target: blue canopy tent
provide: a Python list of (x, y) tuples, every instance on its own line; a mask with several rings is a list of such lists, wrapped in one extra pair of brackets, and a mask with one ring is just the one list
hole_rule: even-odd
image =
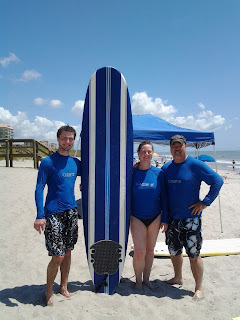
[(203, 132), (184, 128), (178, 127), (158, 117), (154, 116), (150, 114), (146, 114), (142, 115), (133, 115), (133, 134), (135, 142), (145, 140), (149, 140), (155, 143), (168, 145), (171, 137), (176, 134), (182, 134), (186, 139), (188, 147), (189, 146), (195, 147), (197, 149), (211, 145), (215, 145), (214, 134), (213, 132)]

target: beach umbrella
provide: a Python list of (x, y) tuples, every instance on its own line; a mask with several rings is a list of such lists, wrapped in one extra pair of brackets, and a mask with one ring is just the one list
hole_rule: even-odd
[(202, 161), (207, 162), (215, 162), (215, 159), (213, 157), (206, 155), (200, 155), (199, 157), (195, 157)]
[(160, 155), (154, 152), (153, 155), (153, 156), (160, 157)]

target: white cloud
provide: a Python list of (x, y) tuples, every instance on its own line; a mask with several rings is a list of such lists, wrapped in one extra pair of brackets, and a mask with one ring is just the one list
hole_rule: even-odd
[(9, 110), (0, 107), (0, 123), (8, 123), (14, 130), (14, 138), (26, 138), (40, 140), (46, 140), (56, 142), (56, 134), (58, 129), (63, 125), (65, 125), (65, 123), (61, 121), (52, 121), (42, 117), (36, 116), (33, 122), (29, 120), (24, 112), (18, 111), (16, 115), (11, 114)]
[(214, 116), (212, 111), (208, 110), (204, 111), (203, 111), (198, 114), (198, 118), (201, 119), (212, 118)]
[(203, 110), (205, 109), (205, 107), (201, 102), (197, 104), (200, 109)]
[(71, 110), (73, 114), (78, 115), (82, 115), (84, 106), (84, 101), (81, 100), (77, 100)]
[(54, 99), (49, 101), (49, 105), (53, 108), (58, 108), (62, 106), (63, 104), (60, 100)]
[(191, 116), (184, 117), (180, 117), (172, 118), (170, 122), (175, 125), (180, 127), (184, 127), (191, 128), (189, 127), (194, 126), (195, 120), (195, 118), (194, 117), (190, 115)]
[[(220, 115), (215, 115), (213, 111), (210, 110), (202, 104), (200, 108), (202, 110), (198, 113), (184, 116), (177, 116), (177, 109), (171, 105), (166, 105), (166, 102), (159, 98), (154, 99), (150, 97), (148, 97), (146, 92), (135, 93), (132, 99), (132, 108), (134, 114), (140, 114), (149, 113), (159, 117), (175, 125), (196, 130), (209, 131), (213, 131), (222, 127), (225, 125), (225, 130), (229, 130), (233, 127), (231, 121), (227, 123), (225, 119)], [(38, 140), (56, 141), (56, 133), (59, 127), (65, 123), (58, 121), (52, 121), (42, 117), (36, 116), (32, 123), (24, 112), (18, 111), (16, 115), (11, 114), (9, 110), (0, 107), (0, 123), (7, 123), (14, 128), (14, 134), (15, 138), (32, 138)], [(49, 100), (39, 97), (34, 99), (34, 103), (37, 105), (46, 104), (56, 108), (62, 105), (61, 100)], [(78, 115), (83, 111), (84, 101), (79, 100), (74, 103), (71, 111), (75, 114)], [(80, 132), (80, 126), (75, 129)]]
[(5, 57), (1, 59), (0, 60), (0, 64), (3, 66), (1, 67), (6, 67), (12, 62), (16, 62), (16, 63), (20, 62), (20, 59), (13, 53), (9, 53), (9, 57)]
[(160, 98), (153, 99), (152, 97), (148, 97), (147, 93), (145, 92), (137, 92), (133, 95), (132, 100), (132, 110), (133, 114), (150, 114), (163, 118), (169, 117), (170, 115), (175, 113), (177, 110), (171, 105), (166, 105), (163, 103), (167, 101), (164, 101)]
[(43, 105), (48, 103), (48, 100), (44, 99), (40, 97), (39, 97), (37, 98), (36, 98), (33, 100), (35, 105)]
[(39, 97), (38, 97), (34, 99), (33, 100), (34, 104), (37, 105), (47, 105), (51, 107), (56, 109), (62, 106), (63, 104), (60, 100), (56, 99), (54, 99), (50, 100)]
[(189, 117), (179, 119), (179, 117), (175, 118), (173, 122), (172, 123), (178, 126), (185, 127), (191, 129), (203, 131), (212, 131), (216, 129), (221, 127), (225, 122), (225, 119), (220, 115), (219, 115), (203, 118), (203, 116), (199, 117), (198, 116), (194, 117), (188, 116)]
[(232, 123), (230, 123), (230, 124), (225, 126), (225, 131), (229, 131), (228, 130), (232, 129)]
[(211, 110), (207, 110), (203, 103), (199, 103), (197, 104), (201, 111), (195, 115), (181, 116), (176, 116), (177, 110), (174, 106), (170, 105), (166, 105), (167, 102), (159, 98), (154, 99), (148, 96), (146, 92), (138, 92), (133, 95), (132, 100), (132, 110), (133, 114), (151, 114), (159, 117), (177, 126), (196, 130), (207, 131), (212, 131), (223, 126), (226, 120), (220, 115), (215, 115)]
[(234, 122), (239, 120), (239, 118), (238, 117), (234, 117), (233, 119), (228, 120), (228, 121), (225, 125), (225, 131), (228, 131), (233, 128), (234, 124)]
[(22, 74), (21, 78), (17, 80), (20, 81), (26, 82), (28, 81), (35, 80), (39, 79), (42, 75), (38, 72), (35, 70), (25, 70)]
[(220, 115), (214, 115), (212, 111), (208, 110), (205, 113), (205, 111), (200, 113), (195, 116), (179, 117), (177, 117), (170, 122), (174, 124), (174, 125), (191, 129), (195, 130), (206, 131), (213, 131), (223, 126), (226, 120)]

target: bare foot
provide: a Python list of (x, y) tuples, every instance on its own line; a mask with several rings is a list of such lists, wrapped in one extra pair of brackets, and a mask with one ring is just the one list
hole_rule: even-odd
[(182, 285), (183, 283), (182, 279), (179, 279), (175, 277), (166, 281), (168, 284), (173, 285), (177, 284), (178, 285)]
[(134, 287), (135, 289), (140, 290), (142, 289), (142, 283), (136, 283)]
[(143, 294), (144, 290), (143, 292), (143, 287), (138, 287), (134, 286), (133, 291), (133, 293), (138, 294)]
[(154, 288), (152, 284), (151, 285), (150, 281), (145, 281), (144, 279), (143, 284), (146, 285), (149, 289), (153, 289)]
[(53, 306), (53, 294), (51, 293), (52, 294), (47, 294), (46, 292), (45, 296), (46, 306)]
[(69, 298), (70, 296), (70, 294), (68, 290), (64, 288), (60, 288), (60, 292), (64, 297)]
[(202, 291), (198, 290), (197, 289), (193, 297), (193, 300), (198, 300), (198, 301), (203, 299), (204, 297)]

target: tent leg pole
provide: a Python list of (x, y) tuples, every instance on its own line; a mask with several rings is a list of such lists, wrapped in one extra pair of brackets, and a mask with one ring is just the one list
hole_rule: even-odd
[(222, 219), (221, 210), (220, 197), (220, 193), (218, 196), (219, 203), (219, 207), (220, 219), (220, 223), (221, 233), (223, 233)]
[(218, 172), (217, 167), (216, 153), (215, 149), (215, 145), (213, 145), (213, 149), (214, 153), (215, 164), (216, 172)]
[[(218, 194), (219, 209), (220, 219), (220, 223), (221, 233), (223, 233), (222, 219), (221, 212), (220, 196), (220, 194)], [(218, 172), (217, 168), (217, 164), (216, 155), (215, 145), (213, 145), (214, 155), (215, 160), (215, 164), (216, 172)]]

